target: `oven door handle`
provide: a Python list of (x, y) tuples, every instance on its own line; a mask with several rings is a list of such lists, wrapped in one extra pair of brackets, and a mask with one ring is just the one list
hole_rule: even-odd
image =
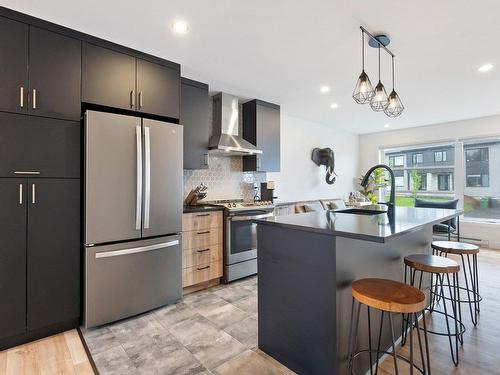
[(229, 219), (232, 221), (247, 221), (257, 219), (261, 219), (271, 217), (275, 214), (272, 213), (268, 213), (259, 215), (239, 216), (234, 216)]

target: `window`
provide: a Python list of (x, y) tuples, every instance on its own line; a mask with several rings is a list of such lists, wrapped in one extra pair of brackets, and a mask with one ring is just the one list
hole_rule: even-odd
[(446, 191), (450, 190), (450, 175), (448, 174), (438, 174), (438, 190), (441, 191)]
[[(414, 206), (415, 198), (437, 201), (443, 201), (454, 199), (454, 185), (455, 167), (453, 164), (455, 149), (454, 143), (446, 143), (442, 144), (437, 144), (421, 145), (381, 150), (381, 162), (389, 165), (394, 168), (395, 180), (395, 191), (396, 205), (410, 207)], [(390, 191), (390, 185), (385, 187), (378, 192), (380, 201), (387, 201)], [(435, 152), (439, 152), (442, 160), (444, 158), (447, 163), (434, 163), (434, 156)], [(437, 175), (444, 175), (447, 177), (441, 177), (441, 184)], [(414, 179), (415, 173), (418, 175), (419, 179)], [(420, 182), (418, 186), (414, 184), (419, 180)]]
[(427, 174), (423, 173), (419, 173), (420, 179), (420, 186), (419, 190), (422, 191), (426, 191), (427, 189)]
[(486, 138), (488, 139), (465, 140), (463, 145), (464, 149), (464, 159), (465, 175), (463, 192), (465, 217), (470, 219), (484, 221), (500, 221), (500, 138)]
[(415, 164), (422, 164), (423, 162), (423, 153), (413, 153), (412, 156), (412, 163)]
[(476, 175), (467, 175), (466, 178), (466, 186), (469, 187), (488, 187), (489, 185), (489, 175), (487, 174), (478, 174)]
[(390, 156), (389, 159), (389, 165), (392, 167), (400, 167), (404, 166), (404, 155), (400, 155), (396, 156)]
[(466, 162), (481, 161), (488, 161), (489, 157), (489, 150), (486, 146), (482, 148), (470, 148), (466, 149)]
[(443, 162), (447, 161), (447, 152), (445, 151), (435, 151), (434, 154), (434, 161), (437, 162)]
[(395, 176), (395, 185), (397, 188), (400, 187), (404, 187), (404, 177), (402, 176)]

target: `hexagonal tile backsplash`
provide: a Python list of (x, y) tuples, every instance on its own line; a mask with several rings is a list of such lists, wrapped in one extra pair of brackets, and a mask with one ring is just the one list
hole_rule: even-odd
[(208, 187), (206, 200), (233, 199), (237, 199), (252, 200), (254, 193), (253, 187), (255, 182), (260, 188), (260, 183), (266, 181), (266, 172), (242, 172), (242, 157), (238, 156), (220, 156), (210, 155), (210, 168), (202, 170), (184, 170), (184, 198), (194, 188), (202, 182)]

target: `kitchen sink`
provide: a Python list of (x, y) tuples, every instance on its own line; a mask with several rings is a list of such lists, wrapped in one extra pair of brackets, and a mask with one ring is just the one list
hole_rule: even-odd
[(358, 208), (350, 208), (348, 209), (336, 210), (335, 213), (358, 214), (356, 215), (376, 215), (386, 213), (386, 211), (380, 210), (374, 210)]

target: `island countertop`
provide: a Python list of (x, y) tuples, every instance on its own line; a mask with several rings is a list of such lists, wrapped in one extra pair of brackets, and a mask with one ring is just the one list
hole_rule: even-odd
[(463, 210), (404, 207), (395, 207), (392, 214), (387, 213), (387, 207), (379, 205), (365, 206), (362, 210), (373, 210), (380, 211), (380, 214), (368, 215), (346, 213), (341, 210), (320, 211), (291, 215), (277, 216), (266, 219), (258, 219), (254, 221), (259, 224), (280, 226), (292, 229), (316, 232), (330, 235), (383, 243), (389, 239), (418, 229), (425, 225), (436, 224), (453, 218), (462, 214)]

